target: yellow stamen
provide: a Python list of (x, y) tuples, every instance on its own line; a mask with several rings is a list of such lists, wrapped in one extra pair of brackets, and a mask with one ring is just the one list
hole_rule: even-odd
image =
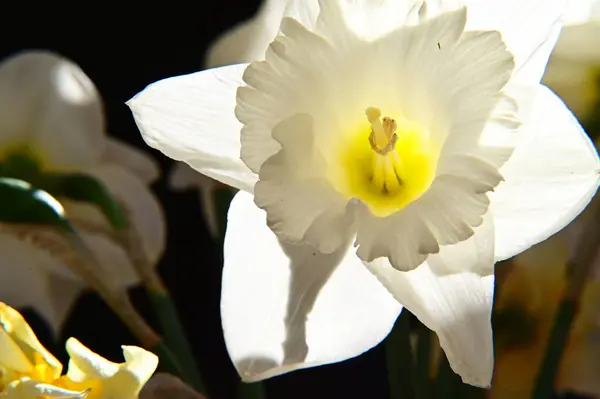
[(362, 124), (355, 130), (347, 135), (340, 148), (339, 161), (333, 164), (331, 170), (332, 184), (343, 194), (350, 198), (359, 198), (367, 205), (375, 215), (383, 217), (395, 212), (421, 196), (429, 187), (433, 180), (437, 158), (438, 150), (431, 142), (427, 130), (405, 118), (382, 117), (381, 109), (369, 106), (365, 111), (368, 124)]

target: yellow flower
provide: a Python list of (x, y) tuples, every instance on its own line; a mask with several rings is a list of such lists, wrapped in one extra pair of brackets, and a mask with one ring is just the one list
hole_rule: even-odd
[(71, 358), (66, 375), (61, 376), (63, 365), (42, 346), (27, 323), (16, 310), (0, 302), (0, 398), (13, 399), (31, 399), (43, 397), (102, 399), (116, 398), (123, 399), (137, 398), (141, 389), (152, 375), (158, 365), (158, 358), (153, 354), (135, 346), (123, 346), (125, 362), (120, 364), (113, 363), (92, 352), (73, 337), (67, 341), (67, 350)]
[[(536, 376), (542, 361), (556, 312), (566, 288), (565, 272), (569, 252), (562, 236), (558, 235), (534, 247), (515, 258), (512, 269), (500, 287), (497, 295), (494, 328), (496, 346), (495, 373), (492, 385), (492, 399), (510, 398), (511, 399), (530, 399)], [(600, 394), (600, 382), (597, 378), (600, 368), (600, 329), (597, 306), (600, 295), (600, 283), (590, 280), (584, 292), (578, 314), (576, 316), (557, 376), (556, 389), (573, 391), (595, 395)]]

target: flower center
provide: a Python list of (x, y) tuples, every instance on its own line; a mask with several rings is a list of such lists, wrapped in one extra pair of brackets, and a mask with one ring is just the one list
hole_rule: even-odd
[(347, 135), (340, 147), (339, 156), (332, 168), (331, 179), (337, 190), (349, 198), (360, 198), (376, 216), (384, 217), (396, 212), (421, 196), (430, 186), (434, 178), (439, 151), (430, 139), (428, 131), (417, 124), (404, 118), (383, 117), (380, 108), (368, 107), (365, 112), (367, 123), (361, 124), (359, 128)]

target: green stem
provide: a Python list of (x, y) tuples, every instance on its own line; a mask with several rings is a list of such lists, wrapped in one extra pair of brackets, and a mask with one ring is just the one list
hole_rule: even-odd
[(183, 379), (200, 393), (207, 394), (199, 369), (193, 356), (193, 352), (185, 333), (184, 327), (180, 320), (176, 307), (169, 292), (160, 277), (147, 257), (137, 232), (133, 230), (125, 230), (117, 235), (118, 240), (122, 242), (127, 249), (133, 265), (144, 286), (162, 329), (167, 346), (171, 349), (184, 370)]
[(157, 315), (168, 345), (181, 363), (185, 371), (184, 377), (193, 388), (200, 393), (205, 394), (207, 392), (198, 367), (193, 356), (193, 351), (185, 334), (183, 326), (177, 314), (177, 310), (171, 297), (167, 291), (156, 291), (146, 287), (149, 296), (154, 309)]
[(185, 378), (183, 370), (181, 366), (178, 362), (173, 353), (162, 340), (152, 346), (147, 348), (149, 350), (155, 354), (159, 357), (159, 366), (163, 371), (172, 375), (177, 376), (181, 378)]
[(264, 384), (260, 382), (247, 383), (241, 382), (238, 387), (238, 397), (244, 399), (261, 399), (266, 398), (266, 394), (264, 388)]
[(577, 302), (569, 300), (563, 300), (559, 306), (551, 333), (541, 367), (537, 375), (536, 386), (533, 397), (535, 399), (549, 399), (553, 397), (554, 393), (554, 380), (561, 361), (565, 346), (568, 340), (569, 334), (577, 309)]
[(417, 399), (430, 399), (430, 389), (431, 383), (430, 379), (431, 345), (431, 332), (428, 328), (421, 324), (418, 327), (417, 351), (416, 362), (417, 367), (416, 374), (416, 381), (415, 386)]
[(187, 370), (180, 365), (174, 355), (161, 338), (146, 322), (131, 303), (125, 290), (116, 290), (105, 282), (110, 280), (99, 274), (102, 267), (98, 262), (94, 254), (74, 229), (72, 232), (66, 235), (71, 246), (79, 256), (81, 263), (67, 263), (71, 270), (92, 287), (120, 319), (128, 329), (144, 347), (156, 354), (159, 358), (160, 367), (172, 374), (184, 378)]
[(575, 254), (569, 261), (567, 269), (568, 275), (568, 287), (557, 311), (547, 345), (543, 360), (537, 376), (533, 395), (533, 399), (550, 399), (554, 394), (554, 383), (569, 336), (585, 286), (597, 255), (600, 244), (600, 230), (596, 227), (600, 219), (600, 206), (592, 204), (593, 209), (581, 234), (581, 240), (577, 246)]
[(414, 399), (414, 394), (412, 384), (412, 355), (410, 337), (410, 320), (411, 314), (404, 308), (395, 324), (385, 342), (387, 370), (388, 374), (388, 381), (391, 399)]

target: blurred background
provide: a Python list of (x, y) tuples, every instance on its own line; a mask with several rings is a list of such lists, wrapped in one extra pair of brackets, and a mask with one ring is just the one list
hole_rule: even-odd
[[(208, 3), (171, 1), (166, 3), (78, 3), (68, 6), (63, 2), (32, 5), (28, 2), (9, 2), (3, 5), (0, 33), (0, 61), (22, 50), (35, 49), (51, 50), (75, 62), (95, 84), (104, 102), (108, 131), (111, 135), (145, 152), (160, 164), (161, 177), (150, 186), (163, 207), (168, 231), (166, 249), (159, 265), (159, 270), (173, 296), (192, 344), (194, 356), (200, 367), (211, 399), (235, 399), (239, 379), (227, 355), (222, 334), (219, 308), (221, 279), (221, 244), (211, 235), (198, 190), (176, 191), (169, 187), (168, 178), (176, 163), (145, 145), (125, 102), (153, 82), (168, 77), (195, 72), (202, 69), (206, 50), (218, 35), (239, 22), (250, 18), (259, 7), (259, 0), (222, 0)], [(361, 356), (341, 363), (303, 370), (267, 380), (264, 384), (268, 398), (389, 398), (384, 347), (383, 343)], [(30, 308), (20, 309), (43, 343), (66, 365), (68, 358), (63, 347), (67, 337), (76, 337), (94, 351), (113, 361), (121, 361), (121, 344), (139, 344), (96, 294), (86, 290), (79, 296), (58, 336), (54, 336), (43, 315)], [(151, 325), (160, 330), (145, 296), (140, 288), (132, 288), (131, 293), (134, 303)], [(518, 328), (515, 319), (504, 312), (494, 320), (501, 328)], [(507, 345), (529, 345), (537, 336), (533, 333), (525, 344), (517, 337), (509, 337)], [(583, 398), (572, 393), (564, 393), (563, 398)], [(541, 255), (530, 262), (536, 263), (548, 261)], [(527, 368), (522, 362), (517, 358), (514, 363)], [(600, 345), (600, 339), (597, 335), (595, 345)], [(220, 198), (229, 197), (226, 190)]]

